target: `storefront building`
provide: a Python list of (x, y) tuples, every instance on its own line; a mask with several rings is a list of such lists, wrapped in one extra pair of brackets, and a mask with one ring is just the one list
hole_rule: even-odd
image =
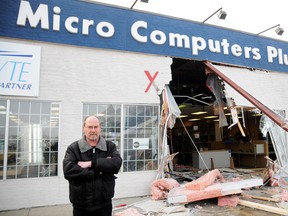
[[(272, 110), (282, 110), (287, 113), (288, 109), (286, 89), (288, 65), (288, 47), (286, 43), (226, 29), (217, 28), (212, 26), (119, 8), (112, 7), (81, 1), (40, 0), (36, 1), (13, 1), (5, 0), (1, 3), (0, 14), (0, 171), (1, 210), (68, 203), (68, 184), (62, 174), (62, 162), (67, 146), (82, 136), (82, 118), (90, 114), (99, 115), (103, 124), (102, 132), (104, 137), (115, 142), (123, 158), (123, 165), (116, 181), (116, 198), (146, 195), (150, 194), (150, 185), (157, 173), (158, 165), (158, 157), (160, 113), (160, 93), (172, 78), (170, 66), (174, 57), (239, 66), (238, 70), (230, 70), (223, 66), (224, 73), (244, 88), (252, 95)], [(229, 94), (234, 98), (238, 105), (251, 106), (251, 103), (227, 87)], [(253, 71), (239, 67), (258, 69)]]

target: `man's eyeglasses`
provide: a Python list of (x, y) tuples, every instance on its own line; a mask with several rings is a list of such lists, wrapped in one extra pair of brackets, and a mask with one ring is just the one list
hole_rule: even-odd
[(98, 126), (84, 126), (90, 130), (95, 129), (95, 130), (100, 127)]

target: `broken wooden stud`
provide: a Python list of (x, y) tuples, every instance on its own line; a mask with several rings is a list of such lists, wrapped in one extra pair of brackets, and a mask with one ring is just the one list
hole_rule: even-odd
[(266, 197), (253, 195), (242, 193), (242, 196), (245, 197), (256, 199), (263, 200), (271, 202), (279, 202), (281, 201), (280, 198), (276, 198)]
[(235, 169), (233, 157), (230, 157), (230, 169)]
[(211, 160), (211, 170), (212, 170), (216, 169), (214, 167), (214, 161), (212, 157)]
[(274, 213), (282, 215), (288, 215), (288, 210), (276, 207), (266, 205), (258, 203), (248, 201), (239, 199), (238, 204), (248, 207), (249, 207), (265, 211)]

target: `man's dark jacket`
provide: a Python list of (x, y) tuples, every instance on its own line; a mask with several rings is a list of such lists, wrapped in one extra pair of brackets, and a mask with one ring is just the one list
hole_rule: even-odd
[[(102, 136), (95, 148), (91, 147), (84, 138), (77, 141), (68, 146), (63, 162), (64, 177), (69, 181), (70, 200), (74, 207), (90, 211), (93, 211), (102, 208), (102, 207), (111, 203), (111, 199), (114, 195), (115, 180), (116, 178), (113, 174), (117, 174), (122, 164), (122, 159), (116, 148), (116, 145), (110, 141), (106, 141)], [(92, 168), (82, 168), (76, 164), (80, 161), (92, 161)]]

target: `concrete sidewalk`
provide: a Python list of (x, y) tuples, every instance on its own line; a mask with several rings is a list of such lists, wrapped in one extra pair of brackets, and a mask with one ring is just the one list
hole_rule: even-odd
[[(205, 216), (209, 215), (218, 216), (253, 216), (279, 216), (279, 214), (273, 213), (239, 205), (235, 207), (222, 207), (217, 205), (217, 199), (202, 200), (197, 202), (190, 203), (186, 208), (190, 209), (189, 213), (180, 212), (176, 215), (186, 215)], [(72, 216), (72, 207), (69, 203), (65, 205), (60, 205), (39, 207), (23, 209), (7, 211), (0, 212), (0, 216)], [(159, 206), (158, 205), (156, 200), (155, 203), (150, 203), (151, 200), (149, 196), (143, 197), (137, 197), (131, 198), (117, 199), (113, 200), (113, 208), (114, 210), (112, 215), (118, 211), (123, 211), (131, 206), (145, 206), (152, 210)], [(273, 203), (269, 202), (269, 206), (273, 206)], [(150, 205), (147, 207), (147, 203)]]
[[(0, 212), (0, 216), (53, 216), (72, 216), (72, 208), (71, 204), (68, 204), (64, 205), (59, 205), (51, 206), (37, 207), (14, 210), (4, 211)], [(113, 208), (115, 208), (122, 205), (127, 206), (131, 205), (131, 204), (139, 202), (148, 198), (148, 196), (143, 196), (145, 197), (134, 197), (130, 198), (114, 199), (113, 202)], [(116, 209), (121, 209), (121, 207), (120, 207)]]

